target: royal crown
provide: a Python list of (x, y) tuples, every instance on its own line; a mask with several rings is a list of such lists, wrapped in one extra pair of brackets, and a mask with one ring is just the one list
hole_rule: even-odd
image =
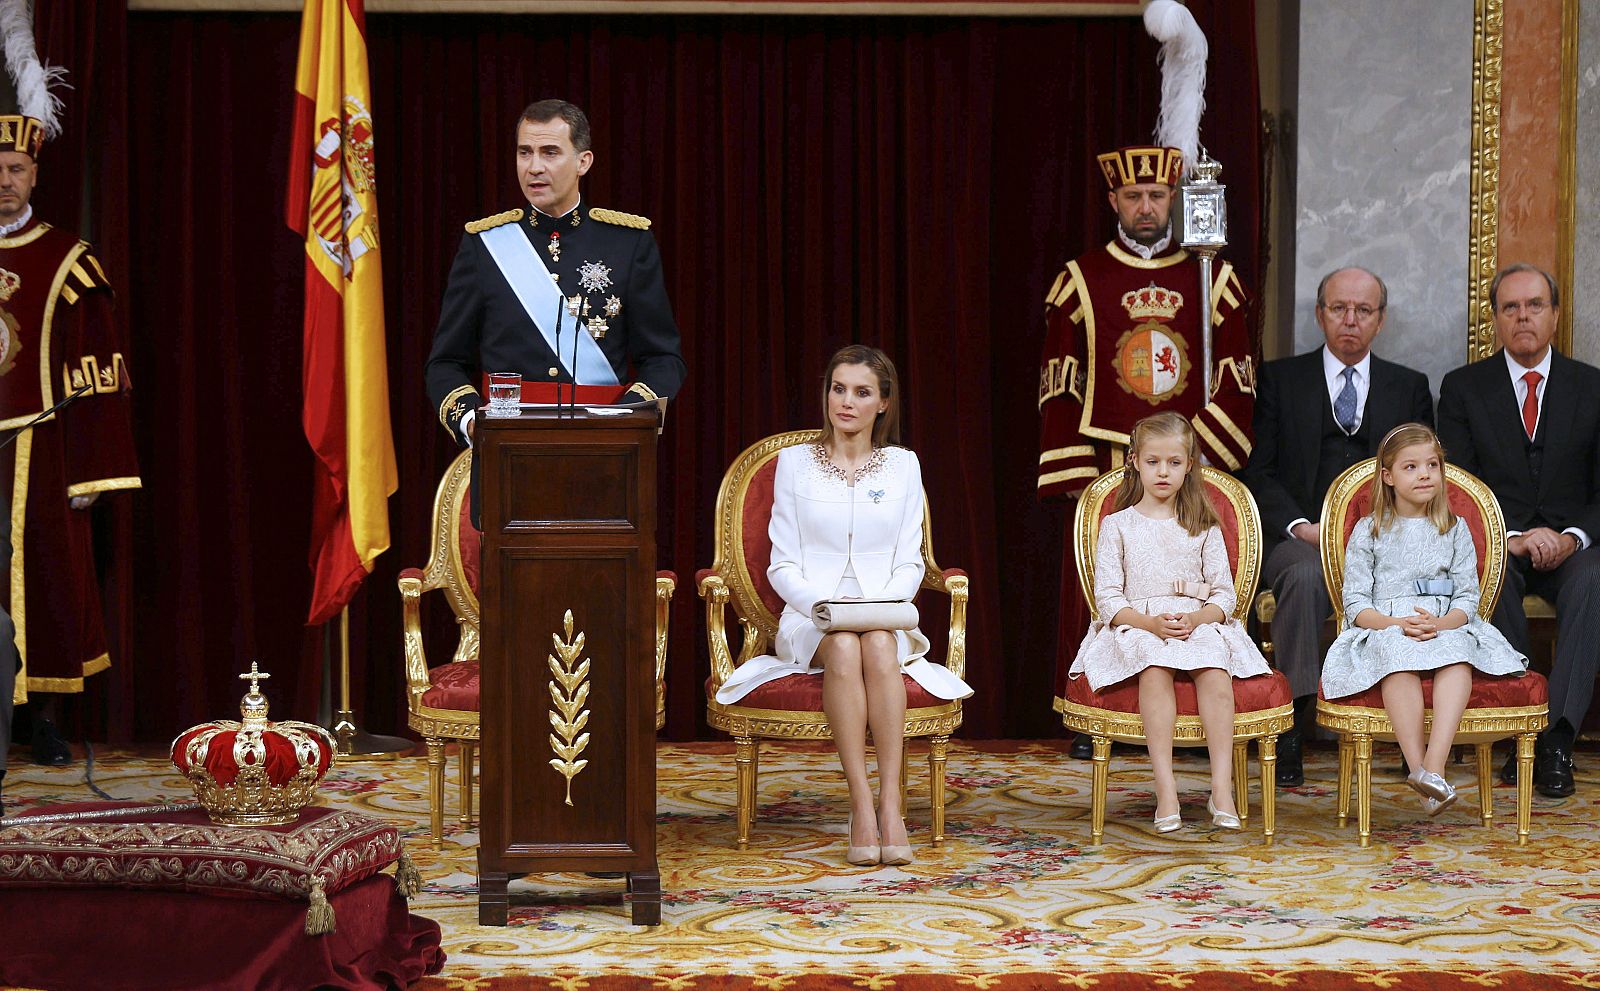
[(1172, 320), (1184, 304), (1184, 298), (1180, 292), (1153, 285), (1148, 287), (1128, 292), (1121, 298), (1121, 303), (1132, 319), (1137, 320), (1153, 318), (1164, 320)]
[(21, 285), (21, 279), (19, 275), (6, 269), (0, 268), (0, 302), (9, 301)]
[(331, 766), (337, 741), (321, 726), (293, 721), (269, 722), (267, 698), (259, 692), (258, 681), (271, 676), (258, 671), (252, 662), (251, 671), (240, 676), (252, 683), (241, 703), (242, 722), (226, 720), (201, 724), (180, 735), (172, 745), (171, 760), (190, 781), (200, 802), (214, 822), (229, 825), (280, 825), (294, 822), (315, 796), (317, 785)]

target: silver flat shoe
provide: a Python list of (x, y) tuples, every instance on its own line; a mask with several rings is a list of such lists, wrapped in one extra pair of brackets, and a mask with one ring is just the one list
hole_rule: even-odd
[(1425, 797), (1447, 804), (1455, 800), (1455, 790), (1442, 775), (1419, 767), (1407, 777), (1408, 784)]
[(1175, 813), (1167, 816), (1156, 816), (1153, 820), (1154, 829), (1159, 833), (1170, 833), (1183, 827), (1181, 813)]
[(1207, 812), (1211, 817), (1213, 825), (1223, 829), (1237, 831), (1242, 829), (1242, 822), (1236, 813), (1220, 811), (1215, 808), (1213, 799), (1208, 796), (1207, 805)]

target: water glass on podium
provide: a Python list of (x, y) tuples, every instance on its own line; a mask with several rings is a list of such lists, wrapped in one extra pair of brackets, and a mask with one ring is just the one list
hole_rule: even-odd
[(492, 417), (516, 417), (520, 414), (521, 384), (522, 375), (518, 372), (492, 372), (488, 374), (489, 384), (489, 400), (485, 415)]

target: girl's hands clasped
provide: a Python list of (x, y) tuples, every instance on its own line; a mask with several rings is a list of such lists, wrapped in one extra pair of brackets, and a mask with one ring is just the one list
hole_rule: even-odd
[(1398, 618), (1398, 624), (1401, 628), (1404, 635), (1420, 642), (1434, 639), (1438, 633), (1438, 617), (1419, 605), (1415, 610), (1416, 615)]

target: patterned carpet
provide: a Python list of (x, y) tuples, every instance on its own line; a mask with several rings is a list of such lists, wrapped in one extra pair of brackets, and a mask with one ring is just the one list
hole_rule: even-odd
[[(732, 749), (724, 744), (664, 745), (659, 752), (659, 841), (666, 924), (654, 930), (629, 926), (620, 882), (553, 874), (516, 881), (510, 927), (476, 926), (474, 834), (453, 825), (441, 855), (428, 846), (423, 758), (336, 767), (318, 801), (389, 817), (401, 824), (427, 884), (413, 909), (441, 922), (449, 961), (443, 974), (418, 985), (427, 991), (511, 989), (807, 991), (834, 986), (919, 991), (924, 988), (1239, 991), (1240, 987), (1321, 989), (1600, 988), (1600, 756), (1579, 753), (1579, 792), (1564, 801), (1535, 797), (1532, 843), (1516, 846), (1512, 789), (1497, 788), (1495, 828), (1479, 826), (1469, 764), (1451, 769), (1463, 799), (1436, 819), (1427, 819), (1398, 775), (1394, 751), (1381, 751), (1374, 761), (1374, 843), (1362, 851), (1351, 827), (1335, 830), (1332, 752), (1309, 754), (1307, 786), (1280, 793), (1277, 845), (1263, 848), (1257, 832), (1227, 833), (1204, 823), (1205, 765), (1198, 756), (1178, 760), (1186, 828), (1165, 836), (1154, 833), (1147, 763), (1141, 754), (1114, 755), (1105, 844), (1088, 847), (1089, 773), (1051, 742), (954, 745), (950, 761), (949, 842), (941, 852), (928, 849), (925, 764), (914, 766), (910, 804), (916, 864), (868, 871), (843, 864), (845, 790), (833, 756), (824, 750), (773, 746), (763, 751), (759, 814), (750, 852), (732, 850)], [(98, 783), (118, 799), (182, 798), (188, 789), (168, 764), (154, 757), (110, 754), (97, 761)], [(18, 752), (4, 790), (9, 811), (86, 798), (81, 767), (48, 770), (23, 763)]]

